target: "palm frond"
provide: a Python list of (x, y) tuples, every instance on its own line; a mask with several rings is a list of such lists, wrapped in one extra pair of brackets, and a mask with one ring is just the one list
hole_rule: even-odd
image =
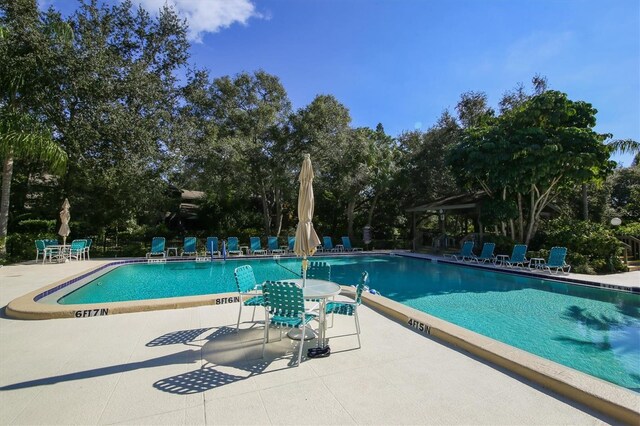
[(620, 140), (615, 140), (609, 143), (608, 146), (612, 146), (613, 150), (621, 153), (640, 153), (640, 143), (631, 139), (618, 139)]

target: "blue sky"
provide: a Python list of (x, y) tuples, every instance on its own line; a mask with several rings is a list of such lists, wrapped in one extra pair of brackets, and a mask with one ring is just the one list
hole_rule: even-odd
[[(192, 26), (191, 62), (193, 66), (209, 69), (213, 77), (261, 69), (280, 77), (295, 108), (305, 107), (318, 94), (332, 94), (350, 109), (354, 126), (374, 127), (380, 121), (391, 136), (416, 128), (426, 129), (433, 125), (444, 109), (453, 109), (463, 91), (485, 91), (495, 107), (502, 94), (520, 82), (528, 86), (532, 76), (538, 73), (548, 78), (550, 88), (566, 92), (571, 99), (591, 102), (598, 110), (596, 131), (614, 134), (614, 138), (640, 139), (640, 2), (636, 0), (460, 0), (456, 1), (400, 0), (137, 0), (152, 12), (166, 2), (174, 5)], [(44, 0), (68, 14), (77, 4), (69, 0)], [(632, 157), (616, 155), (613, 159), (629, 166)]]

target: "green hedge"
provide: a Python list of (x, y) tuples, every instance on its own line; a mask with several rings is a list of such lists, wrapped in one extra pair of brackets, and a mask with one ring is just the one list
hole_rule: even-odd
[(631, 223), (619, 226), (616, 230), (615, 228), (614, 231), (617, 235), (626, 235), (633, 236), (640, 239), (640, 222), (631, 222)]

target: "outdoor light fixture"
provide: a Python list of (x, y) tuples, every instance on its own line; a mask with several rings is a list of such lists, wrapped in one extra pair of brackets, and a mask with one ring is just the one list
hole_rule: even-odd
[(620, 218), (616, 217), (613, 217), (610, 222), (612, 226), (617, 226), (621, 225), (622, 222)]

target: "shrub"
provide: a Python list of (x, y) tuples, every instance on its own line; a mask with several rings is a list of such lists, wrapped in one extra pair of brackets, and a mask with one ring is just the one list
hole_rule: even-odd
[(35, 240), (40, 239), (57, 239), (58, 237), (55, 233), (51, 232), (52, 233), (12, 233), (7, 236), (6, 242), (8, 258), (13, 261), (21, 261), (35, 259)]
[(55, 229), (56, 225), (56, 220), (32, 219), (26, 219), (18, 222), (17, 227), (21, 232), (26, 233), (53, 233), (57, 231)]
[(640, 238), (640, 222), (631, 222), (631, 223), (620, 226), (616, 229), (614, 229), (614, 232), (618, 235), (628, 235), (633, 236), (637, 238)]
[(587, 273), (592, 270), (598, 273), (621, 271), (626, 270), (619, 257), (622, 252), (622, 246), (611, 230), (597, 223), (561, 218), (546, 222), (536, 238), (537, 242), (542, 249), (548, 250), (554, 246), (562, 246), (568, 248), (567, 262), (571, 264), (574, 271)]

